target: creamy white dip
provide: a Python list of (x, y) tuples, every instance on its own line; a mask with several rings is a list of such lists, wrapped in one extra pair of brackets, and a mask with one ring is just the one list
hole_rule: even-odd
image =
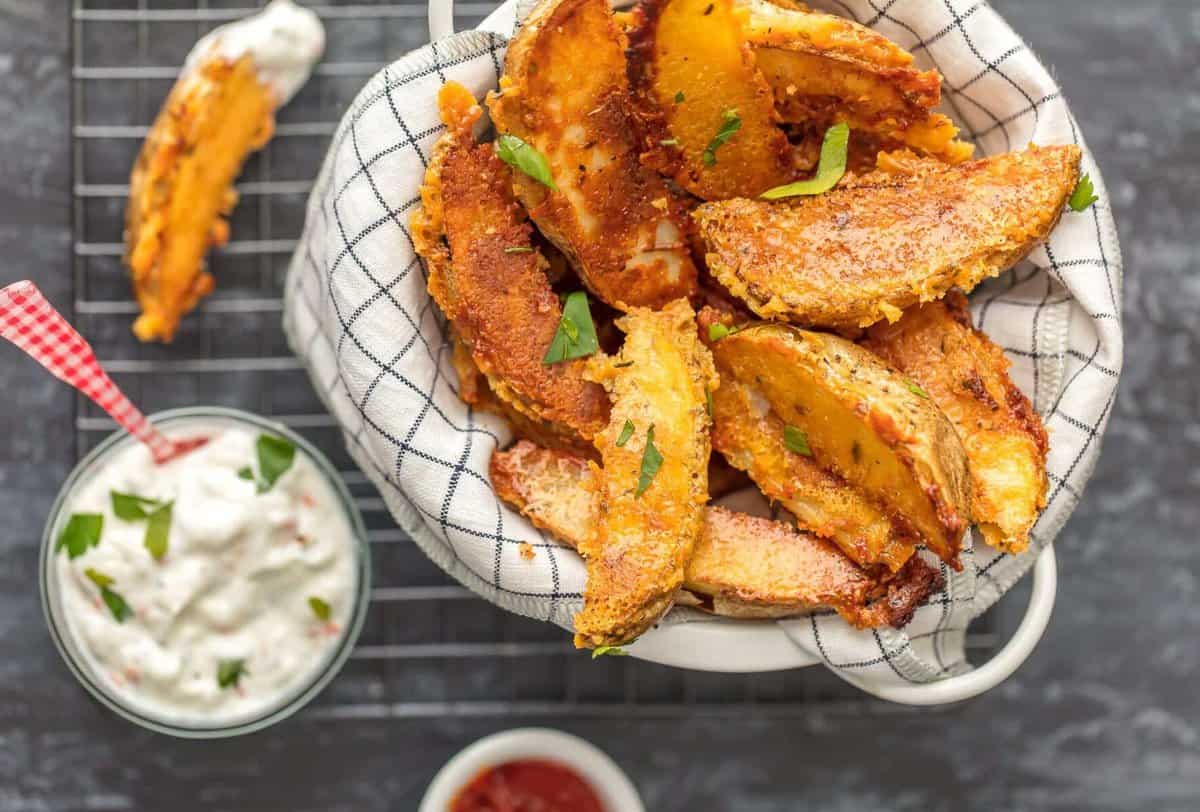
[(192, 49), (185, 64), (185, 70), (215, 55), (234, 61), (248, 54), (257, 68), (260, 80), (275, 92), (278, 106), (286, 104), (307, 81), (325, 46), (325, 31), (317, 15), (310, 10), (298, 6), (291, 0), (273, 0), (261, 12), (218, 27), (201, 39)]
[[(100, 540), (73, 559), (66, 548), (56, 551), (53, 567), (68, 632), (100, 682), (126, 706), (169, 723), (220, 726), (274, 710), (317, 677), (351, 623), (358, 584), (355, 533), (337, 494), (305, 452), (297, 446), (291, 465), (267, 488), (256, 447), (260, 433), (252, 427), (199, 419), (170, 430), (170, 436), (208, 436), (208, 444), (165, 465), (155, 465), (144, 445), (130, 442), (104, 459), (98, 471), (66, 497), (58, 539), (72, 514), (103, 515)], [(140, 504), (146, 514), (171, 501), (165, 554), (157, 560), (147, 545), (149, 519), (121, 519), (114, 513), (112, 491), (151, 500)], [(102, 584), (129, 607), (123, 621), (102, 589)]]

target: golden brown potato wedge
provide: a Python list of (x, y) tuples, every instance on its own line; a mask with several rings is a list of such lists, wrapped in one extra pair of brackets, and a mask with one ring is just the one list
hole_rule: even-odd
[(132, 329), (140, 341), (172, 341), (181, 318), (214, 289), (214, 279), (204, 268), (204, 259), (210, 247), (224, 245), (229, 237), (228, 217), (238, 198), (233, 183), (248, 155), (264, 146), (274, 132), (275, 93), (258, 78), (257, 68), (249, 56), (233, 61), (217, 56), (202, 61), (179, 78), (154, 122), (132, 170), (125, 224), (125, 261), (131, 273), (134, 291), (142, 312)]
[(605, 386), (613, 399), (609, 424), (594, 440), (603, 461), (603, 472), (596, 477), (599, 502), (595, 531), (578, 547), (588, 564), (588, 580), (583, 609), (575, 618), (577, 647), (624, 644), (640, 635), (670, 608), (702, 525), (703, 507), (708, 500), (707, 471), (710, 451), (706, 393), (717, 384), (711, 356), (696, 334), (693, 310), (684, 299), (657, 311), (637, 307), (616, 322), (627, 335), (619, 355), (592, 358), (588, 370), (589, 377)]
[(971, 514), (989, 545), (1013, 554), (1027, 549), (1030, 531), (1046, 501), (1046, 457), (1048, 442), (1045, 429), (1027, 397), (1008, 379), (1009, 362), (1001, 349), (971, 325), (966, 297), (954, 291), (944, 300), (910, 308), (896, 324), (874, 326), (861, 344), (916, 381), (954, 425), (965, 446), (972, 485)]
[[(630, 35), (630, 75), (645, 134), (645, 160), (693, 194), (707, 201), (741, 196), (754, 197), (772, 187), (789, 182), (795, 176), (787, 138), (779, 126), (771, 91), (756, 68), (732, 0), (646, 0), (639, 8), (639, 25)], [(724, 142), (714, 147), (714, 140), (723, 129), (735, 125), (739, 128)]]
[(823, 127), (845, 120), (854, 129), (954, 164), (971, 158), (974, 146), (957, 140), (958, 130), (946, 116), (932, 112), (940, 100), (941, 79), (936, 71), (920, 71), (913, 67), (913, 56), (881, 35), (853, 21), (830, 14), (781, 7), (766, 0), (734, 0), (744, 19), (745, 36), (754, 49), (758, 66), (773, 92), (776, 106), (784, 121), (817, 124)]
[[(700, 535), (686, 568), (682, 587), (697, 598), (689, 602), (720, 615), (744, 618), (786, 617), (821, 608), (833, 608), (856, 627), (904, 626), (923, 599), (942, 587), (939, 575), (915, 556), (898, 576), (882, 578), (867, 575), (834, 545), (780, 522), (707, 506)], [(593, 534), (598, 512), (594, 469), (582, 458), (520, 442), (510, 449), (492, 454), (490, 478), (498, 494), (537, 525), (576, 549)]]
[(622, 31), (616, 26), (605, 0), (545, 0), (534, 9), (508, 47), (500, 92), (489, 95), (488, 104), (497, 132), (518, 136), (546, 157), (557, 191), (520, 172), (514, 174), (515, 192), (543, 234), (563, 252), (591, 291), (606, 303), (624, 310), (634, 306), (659, 306), (696, 292), (696, 270), (687, 247), (689, 228), (682, 201), (668, 190), (662, 178), (640, 163), (630, 104)]
[(1081, 152), (1076, 146), (1030, 147), (1025, 150), (910, 176), (876, 173), (870, 182), (861, 182), (817, 196), (775, 203), (742, 199), (703, 204), (693, 213), (707, 248), (708, 267), (717, 279), (762, 317), (786, 319), (803, 325), (835, 328), (865, 327), (884, 318), (894, 321), (907, 306), (939, 298), (954, 286), (968, 291), (985, 279), (1011, 267), (1050, 234), (1078, 180)]
[(542, 360), (559, 326), (563, 309), (544, 272), (545, 261), (532, 244), (530, 225), (513, 197), (511, 172), (488, 144), (476, 144), (470, 130), (482, 112), (465, 87), (449, 82), (438, 95), (448, 131), (437, 144), (422, 189), (422, 206), (412, 217), (414, 244), (428, 264), (428, 288), (497, 397), (531, 420), (555, 423), (587, 439), (606, 425), (608, 404), (602, 387), (584, 380), (582, 359), (546, 365)]
[(886, 512), (836, 475), (821, 468), (812, 457), (794, 453), (785, 446), (785, 423), (772, 412), (765, 396), (750, 383), (745, 383), (729, 375), (722, 375), (722, 385), (712, 393), (714, 429), (712, 438), (713, 446), (734, 466), (746, 471), (764, 494), (792, 513), (801, 527), (819, 536), (833, 540), (853, 560), (864, 568), (882, 564), (890, 571), (898, 570), (912, 555), (917, 537), (903, 522), (893, 522)]
[(893, 521), (909, 524), (938, 556), (955, 567), (969, 515), (970, 483), (965, 452), (952, 424), (912, 382), (892, 371), (873, 354), (842, 338), (775, 323), (758, 323), (720, 339), (711, 345), (723, 378), (751, 385), (762, 394), (772, 411), (794, 431), (795, 445), (807, 447), (817, 465), (835, 474), (887, 510)]

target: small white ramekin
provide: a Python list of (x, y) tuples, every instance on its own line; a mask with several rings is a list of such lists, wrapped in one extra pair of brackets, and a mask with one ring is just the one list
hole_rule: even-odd
[(419, 812), (447, 812), (455, 795), (483, 770), (511, 761), (525, 759), (540, 759), (558, 763), (574, 769), (595, 791), (607, 812), (645, 812), (645, 808), (633, 784), (617, 764), (601, 750), (581, 738), (549, 728), (521, 728), (493, 734), (477, 741), (451, 758), (434, 777), (419, 807)]

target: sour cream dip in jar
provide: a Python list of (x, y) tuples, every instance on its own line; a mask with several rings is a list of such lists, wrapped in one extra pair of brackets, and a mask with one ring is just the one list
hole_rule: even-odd
[(224, 737), (259, 729), (294, 713), (329, 683), (350, 653), (364, 618), (369, 595), (370, 557), (362, 520), (337, 472), (315, 448), (285, 427), (245, 412), (200, 406), (161, 413), (150, 419), (168, 437), (207, 437), (204, 446), (158, 466), (147, 448), (122, 432), (105, 439), (74, 469), (56, 500), (44, 534), (41, 557), (41, 587), (47, 620), (56, 644), (75, 676), (101, 703), (144, 727), (182, 737)]

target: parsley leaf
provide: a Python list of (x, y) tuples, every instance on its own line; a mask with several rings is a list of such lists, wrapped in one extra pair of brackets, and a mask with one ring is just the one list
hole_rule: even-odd
[(712, 394), (710, 389), (706, 388), (705, 390), (706, 404), (706, 410), (709, 417), (711, 418), (713, 414), (713, 401)]
[(914, 381), (910, 380), (905, 380), (906, 387), (909, 391), (923, 399), (929, 400), (930, 398), (929, 394), (918, 384)]
[(331, 616), (331, 607), (329, 603), (317, 596), (309, 596), (308, 603), (314, 615), (321, 621), (328, 621)]
[(785, 425), (784, 434), (784, 442), (786, 447), (794, 453), (804, 456), (812, 457), (812, 452), (809, 446), (806, 433), (794, 426), (790, 425)]
[(253, 470), (250, 466), (244, 466), (237, 471), (237, 476), (241, 479), (251, 481), (255, 481), (255, 476)]
[(88, 548), (98, 545), (103, 527), (103, 514), (77, 513), (70, 516), (67, 524), (59, 534), (56, 544), (56, 552), (65, 549), (71, 559), (77, 558), (85, 553)]
[(169, 533), (172, 521), (173, 501), (162, 505), (152, 512), (148, 517), (144, 538), (144, 546), (156, 560), (161, 560), (165, 555), (168, 549)]
[(102, 600), (118, 623), (123, 623), (125, 619), (133, 615), (132, 609), (121, 595), (110, 588), (114, 581), (111, 577), (101, 573), (94, 569), (89, 568), (85, 570), (85, 575), (99, 587)]
[(638, 483), (635, 496), (639, 497), (647, 490), (662, 464), (663, 457), (654, 445), (654, 428), (652, 424), (647, 431), (646, 443), (642, 458)]
[(683, 91), (677, 91), (674, 97), (674, 103), (679, 104), (685, 101), (685, 96)]
[(628, 656), (626, 651), (622, 648), (617, 646), (598, 646), (592, 650), (591, 658), (595, 659), (601, 656)]
[(775, 200), (794, 196), (823, 194), (833, 188), (846, 172), (848, 145), (850, 131), (846, 123), (839, 123), (832, 126), (827, 130), (823, 140), (817, 172), (813, 178), (772, 188), (763, 193), (760, 197), (765, 200)]
[(558, 329), (542, 361), (544, 366), (564, 361), (588, 356), (598, 351), (599, 345), (591, 315), (586, 293), (577, 291), (567, 295)]
[(241, 678), (249, 673), (245, 669), (245, 659), (231, 659), (229, 660), (220, 660), (218, 664), (217, 675), (218, 686), (222, 689), (231, 687), (236, 687)]
[(1080, 179), (1072, 194), (1069, 199), (1068, 204), (1072, 211), (1077, 212), (1083, 212), (1100, 199), (1094, 192), (1094, 185), (1088, 174), (1084, 174)]
[(132, 494), (110, 491), (110, 498), (113, 511), (116, 516), (124, 520), (134, 521), (148, 518), (151, 512), (160, 506), (162, 502)]
[(627, 419), (615, 444), (618, 447), (623, 447), (633, 435), (635, 430), (635, 426), (631, 420)]
[(746, 325), (729, 327), (718, 322), (710, 323), (708, 334), (710, 342), (717, 342), (728, 336), (738, 332)]
[(505, 134), (497, 138), (495, 149), (498, 156), (501, 160), (551, 189), (558, 191), (547, 159), (540, 152), (517, 136)]
[(710, 167), (716, 165), (716, 150), (725, 144), (741, 129), (742, 123), (736, 109), (731, 108), (723, 111), (722, 115), (724, 122), (702, 154), (703, 163)]
[(277, 481), (293, 464), (296, 450), (295, 445), (287, 439), (273, 435), (261, 434), (256, 441), (256, 451), (259, 468), (259, 480), (258, 489), (260, 493), (269, 490)]

